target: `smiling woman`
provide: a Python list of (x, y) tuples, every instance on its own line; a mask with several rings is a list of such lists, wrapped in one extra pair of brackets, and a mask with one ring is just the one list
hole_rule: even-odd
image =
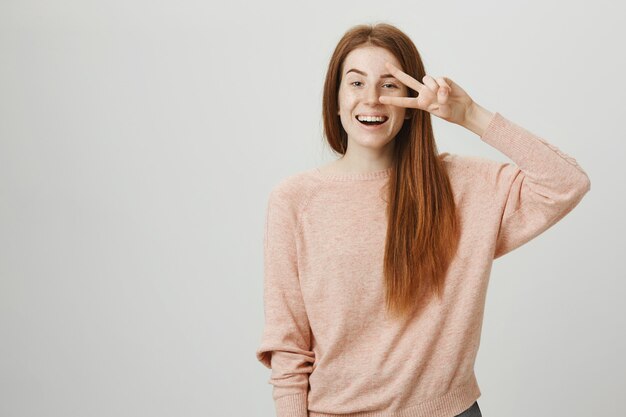
[[(408, 37), (393, 26), (381, 24), (372, 30), (362, 26), (349, 31), (339, 43), (331, 60), (326, 79), (323, 104), (325, 133), (331, 147), (343, 156), (322, 170), (326, 172), (367, 172), (373, 169), (397, 168), (389, 182), (391, 203), (388, 208), (389, 228), (385, 262), (386, 302), (390, 315), (401, 316), (415, 306), (417, 298), (440, 293), (446, 269), (454, 254), (458, 240), (458, 228), (452, 192), (447, 173), (437, 157), (437, 151), (429, 112), (381, 103), (380, 96), (399, 99), (418, 95), (393, 74), (399, 67), (420, 78), (425, 77), (425, 69), (418, 51)], [(406, 193), (407, 189), (423, 190), (419, 193)], [(441, 232), (433, 236), (431, 231), (436, 228)], [(422, 253), (421, 260), (410, 254)], [(377, 120), (370, 116), (379, 116), (379, 122), (362, 122)], [(427, 281), (415, 277), (432, 277)], [(433, 201), (440, 201), (437, 206), (429, 204)], [(425, 215), (414, 216), (419, 212)]]
[[(492, 262), (542, 233), (570, 212), (590, 189), (590, 180), (576, 160), (533, 133), (475, 103), (467, 93), (450, 78), (426, 75), (420, 55), (411, 40), (400, 29), (388, 24), (353, 26), (339, 41), (330, 60), (324, 86), (323, 106), (324, 130), (329, 145), (340, 157), (330, 164), (290, 175), (271, 190), (267, 205), (264, 243), (264, 282), (265, 328), (255, 357), (272, 372), (270, 381), (278, 417), (481, 417), (477, 399), (482, 395), (474, 371)], [(437, 151), (430, 115), (467, 128), (514, 161), (507, 163)]]

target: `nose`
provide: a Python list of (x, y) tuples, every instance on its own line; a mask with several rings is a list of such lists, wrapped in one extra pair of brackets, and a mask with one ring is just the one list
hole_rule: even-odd
[(376, 86), (370, 86), (366, 89), (365, 96), (365, 101), (366, 103), (371, 105), (375, 105), (379, 104), (379, 93)]

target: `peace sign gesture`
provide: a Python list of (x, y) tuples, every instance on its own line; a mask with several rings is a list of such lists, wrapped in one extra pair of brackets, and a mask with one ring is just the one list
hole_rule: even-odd
[(424, 85), (392, 64), (386, 61), (386, 66), (392, 75), (401, 82), (418, 93), (418, 97), (402, 97), (380, 96), (380, 103), (425, 110), (434, 115), (452, 123), (461, 124), (465, 121), (467, 113), (471, 108), (473, 101), (469, 95), (459, 86), (450, 79), (446, 77), (440, 77), (436, 79), (429, 75), (425, 75), (423, 79)]

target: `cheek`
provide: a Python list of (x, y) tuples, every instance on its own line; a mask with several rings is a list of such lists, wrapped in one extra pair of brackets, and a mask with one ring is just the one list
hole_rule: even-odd
[(343, 113), (349, 114), (353, 109), (354, 107), (355, 100), (351, 97), (343, 96), (345, 97), (340, 98), (339, 102), (340, 110)]
[(347, 103), (355, 100), (356, 96), (355, 92), (347, 91), (341, 91), (339, 95), (339, 100)]
[(395, 116), (399, 119), (404, 117), (405, 115), (405, 109), (400, 107), (395, 106), (393, 110)]

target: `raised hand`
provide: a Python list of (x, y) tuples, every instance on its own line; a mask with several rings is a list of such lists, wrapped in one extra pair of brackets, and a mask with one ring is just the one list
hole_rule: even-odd
[(431, 75), (425, 75), (423, 79), (424, 85), (392, 64), (387, 61), (386, 66), (392, 75), (401, 82), (410, 88), (418, 92), (418, 97), (402, 97), (380, 96), (380, 102), (384, 104), (389, 104), (397, 106), (424, 110), (447, 121), (458, 124), (464, 124), (474, 103), (471, 97), (459, 86), (450, 79), (446, 77), (433, 78)]

